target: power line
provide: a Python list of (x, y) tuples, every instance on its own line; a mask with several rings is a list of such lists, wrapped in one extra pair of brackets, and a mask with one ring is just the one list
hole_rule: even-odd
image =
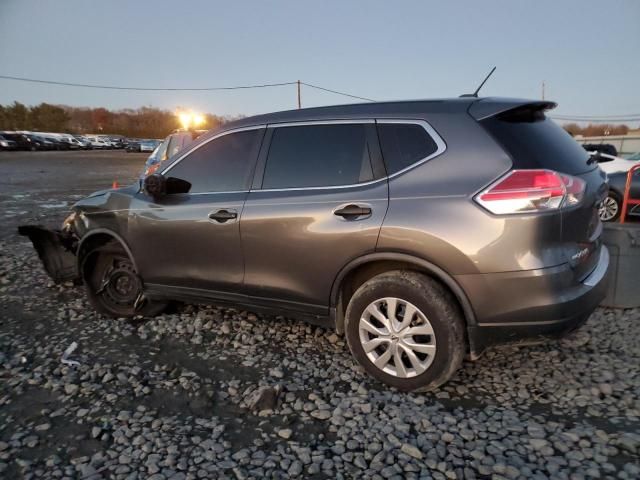
[(361, 100), (363, 100), (371, 102), (375, 102), (376, 100), (371, 99), (354, 95), (322, 87), (304, 82), (301, 82), (303, 85), (320, 90), (336, 94)]
[[(347, 93), (323, 87), (298, 80), (298, 81), (271, 83), (248, 85), (213, 87), (187, 88), (133, 87), (65, 82), (4, 75), (0, 75), (0, 79), (33, 83), (75, 87), (99, 89), (136, 91), (222, 91), (277, 87), (281, 86), (298, 85), (298, 99), (300, 94), (299, 89), (300, 85), (304, 85), (308, 87), (335, 94), (364, 101), (375, 102), (376, 100)], [(640, 113), (635, 114), (602, 116), (582, 116), (560, 115), (552, 115), (551, 117), (555, 119), (567, 121), (590, 121), (598, 123), (610, 121), (640, 121)], [(300, 106), (300, 98), (298, 101)]]
[(264, 84), (221, 87), (184, 88), (157, 88), (135, 87), (114, 86), (63, 82), (28, 78), (2, 75), (0, 75), (0, 79), (19, 81), (34, 83), (56, 85), (88, 88), (118, 90), (143, 91), (206, 91), (227, 90), (250, 89), (283, 86), (296, 84), (296, 82), (285, 82)]
[(304, 85), (316, 89), (356, 99), (368, 101), (374, 101), (374, 100), (326, 88), (316, 85), (300, 81), (283, 82), (262, 84), (234, 86), (214, 87), (188, 88), (168, 88), (146, 87), (137, 87), (76, 83), (20, 77), (4, 75), (0, 75), (0, 79), (33, 83), (64, 86), (86, 88), (116, 90), (141, 91), (217, 91), (247, 89), (275, 87), (293, 85)]
[(293, 85), (297, 85), (298, 99), (298, 108), (301, 108), (300, 87), (301, 85), (347, 97), (373, 102), (374, 100), (326, 88), (300, 81), (284, 82), (263, 84), (220, 87), (184, 88), (166, 88), (144, 87), (135, 87), (91, 84), (64, 82), (29, 78), (4, 75), (0, 75), (0, 79), (33, 83), (64, 86), (87, 88), (115, 90), (138, 91), (218, 91), (260, 88), (275, 87)]

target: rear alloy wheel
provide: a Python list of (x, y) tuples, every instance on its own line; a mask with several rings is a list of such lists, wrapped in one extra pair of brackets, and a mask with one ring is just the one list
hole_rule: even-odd
[(353, 355), (369, 374), (386, 384), (404, 391), (419, 390), (425, 391), (434, 389), (446, 382), (461, 365), (465, 350), (464, 323), (455, 299), (441, 284), (426, 275), (409, 271), (393, 271), (376, 276), (361, 286), (354, 294), (349, 303), (345, 317), (345, 331), (348, 344)]
[(619, 198), (614, 192), (609, 192), (608, 196), (603, 200), (599, 207), (598, 211), (601, 221), (606, 222), (611, 222), (616, 220), (619, 218), (621, 211), (621, 203)]
[(143, 282), (138, 275), (131, 260), (124, 250), (117, 245), (108, 244), (89, 253), (83, 263), (84, 279), (89, 299), (96, 310), (112, 317), (132, 317), (136, 315), (154, 316), (162, 312), (167, 304), (163, 302), (151, 302), (143, 296)]
[(365, 310), (359, 321), (359, 335), (361, 344), (368, 358), (373, 364), (384, 372), (399, 378), (409, 378), (414, 377), (426, 371), (433, 361), (436, 351), (436, 340), (433, 328), (423, 312), (410, 303), (402, 299), (394, 297), (385, 297), (371, 303)]

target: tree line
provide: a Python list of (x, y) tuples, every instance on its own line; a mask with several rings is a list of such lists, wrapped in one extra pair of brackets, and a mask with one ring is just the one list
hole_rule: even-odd
[[(144, 107), (136, 109), (110, 110), (103, 108), (74, 107), (63, 105), (55, 105), (44, 103), (34, 106), (27, 106), (19, 102), (15, 102), (10, 105), (0, 105), (0, 130), (19, 130), (83, 134), (89, 133), (102, 134), (117, 134), (135, 138), (162, 138), (180, 127), (179, 120), (173, 112), (150, 107)], [(207, 129), (214, 128), (233, 118), (209, 114), (205, 114), (205, 122), (202, 128)]]
[[(44, 103), (34, 106), (27, 106), (19, 102), (8, 105), (0, 105), (0, 130), (20, 130), (84, 134), (89, 133), (117, 134), (135, 138), (163, 138), (180, 127), (179, 120), (173, 112), (156, 108), (146, 107), (135, 109), (110, 110), (103, 108), (74, 107)], [(572, 135), (594, 136), (626, 134), (629, 130), (628, 125), (600, 124), (592, 124), (581, 126), (575, 123), (568, 123), (562, 127)], [(234, 118), (205, 113), (205, 123), (202, 128), (212, 129)]]

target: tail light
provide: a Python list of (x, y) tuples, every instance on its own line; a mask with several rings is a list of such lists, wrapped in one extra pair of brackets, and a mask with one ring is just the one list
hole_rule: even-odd
[(549, 170), (533, 169), (531, 170), (513, 170), (475, 197), (475, 201), (494, 214), (510, 214), (551, 211), (579, 204), (583, 199), (586, 185), (584, 181), (575, 177)]

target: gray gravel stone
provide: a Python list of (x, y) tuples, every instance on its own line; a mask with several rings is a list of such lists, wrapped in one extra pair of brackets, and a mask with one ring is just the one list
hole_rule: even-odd
[[(109, 319), (93, 312), (80, 289), (72, 284), (56, 286), (47, 280), (32, 249), (13, 240), (0, 244), (0, 295), (7, 316), (0, 324), (0, 369), (7, 388), (0, 389), (1, 432), (0, 477), (16, 471), (25, 478), (62, 479), (89, 475), (96, 478), (303, 478), (313, 476), (335, 478), (494, 478), (498, 479), (543, 478), (639, 478), (640, 380), (635, 367), (639, 364), (640, 308), (623, 311), (601, 309), (569, 340), (544, 345), (491, 350), (475, 363), (467, 362), (452, 380), (436, 392), (406, 394), (379, 385), (354, 364), (343, 337), (299, 321), (261, 316), (225, 307), (186, 305), (154, 318), (126, 321)], [(81, 344), (74, 357), (82, 362), (79, 368), (62, 367), (59, 361), (61, 350), (73, 340)], [(25, 330), (21, 311), (41, 320)], [(70, 309), (83, 321), (69, 322)], [(39, 450), (63, 454), (32, 455)]]

